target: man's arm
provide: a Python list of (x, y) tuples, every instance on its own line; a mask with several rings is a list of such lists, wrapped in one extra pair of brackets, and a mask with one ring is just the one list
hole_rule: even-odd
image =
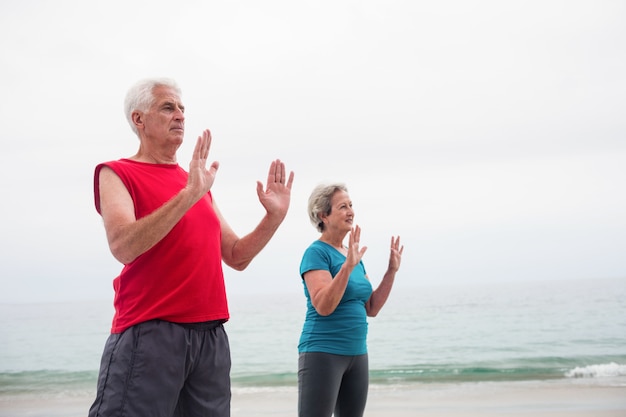
[(213, 162), (208, 170), (205, 166), (211, 141), (210, 131), (206, 130), (198, 139), (194, 151), (190, 167), (187, 185), (174, 197), (152, 213), (138, 220), (136, 219), (133, 201), (128, 191), (119, 177), (109, 168), (103, 167), (99, 174), (100, 208), (110, 249), (116, 259), (126, 265), (151, 248), (167, 235), (189, 209), (210, 190), (219, 166), (217, 162)]
[(110, 249), (114, 257), (123, 264), (128, 264), (152, 247), (168, 234), (185, 213), (195, 202), (189, 191), (183, 190), (168, 202), (149, 215), (137, 220), (135, 216), (134, 204), (128, 191), (119, 177), (109, 167), (104, 167), (100, 170), (99, 177), (100, 203), (102, 216)]
[(213, 203), (214, 209), (220, 220), (222, 236), (221, 248), (223, 261), (232, 268), (240, 271), (246, 268), (257, 254), (265, 247), (284, 219), (289, 209), (291, 188), (294, 176), (292, 171), (286, 179), (285, 165), (280, 160), (272, 161), (269, 171), (266, 190), (263, 190), (262, 182), (257, 182), (257, 194), (261, 203), (266, 210), (266, 214), (253, 231), (240, 239), (228, 224), (215, 203)]

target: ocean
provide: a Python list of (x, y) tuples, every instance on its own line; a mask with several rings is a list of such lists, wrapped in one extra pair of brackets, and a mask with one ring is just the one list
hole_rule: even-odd
[[(370, 318), (368, 341), (371, 389), (416, 384), (460, 384), (465, 383), (561, 380), (626, 387), (626, 278), (560, 281), (497, 284), (447, 285), (396, 289), (377, 318)], [(15, 398), (38, 398), (81, 397), (94, 395), (100, 356), (109, 331), (112, 314), (111, 299), (86, 302), (24, 304), (0, 304), (0, 403)], [(226, 325), (231, 345), (233, 391), (295, 389), (297, 382), (297, 345), (305, 309), (303, 294), (277, 294), (230, 296), (231, 319)]]

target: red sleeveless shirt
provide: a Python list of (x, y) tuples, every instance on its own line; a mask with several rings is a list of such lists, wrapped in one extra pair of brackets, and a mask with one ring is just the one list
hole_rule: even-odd
[[(113, 280), (115, 313), (111, 333), (120, 333), (138, 323), (154, 319), (183, 323), (199, 322), (229, 318), (221, 258), (221, 230), (219, 220), (212, 206), (212, 197), (210, 192), (191, 208), (161, 241), (130, 263), (124, 266), (120, 275)], [(140, 219), (156, 210), (173, 197), (187, 184), (187, 173), (179, 165), (153, 164), (122, 159), (100, 164), (95, 168), (94, 189), (96, 210), (100, 213), (99, 176), (100, 170), (105, 166), (113, 170), (124, 183), (134, 202), (136, 219)]]

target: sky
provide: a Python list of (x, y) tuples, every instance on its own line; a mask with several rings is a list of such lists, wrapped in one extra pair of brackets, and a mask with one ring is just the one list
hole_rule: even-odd
[(298, 268), (303, 251), (319, 235), (308, 220), (306, 204), (311, 190), (320, 182), (337, 181), (347, 184), (367, 251), (363, 260), (372, 282), (377, 283), (386, 269), (391, 236), (399, 235), (406, 248), (394, 290), (415, 292), (430, 285), (465, 285), (527, 281), (626, 278), (626, 3), (621, 1), (457, 1), (343, 0), (306, 2), (294, 1), (59, 1), (11, 0), (0, 3), (0, 110), (2, 154), (1, 175), (0, 302), (29, 302), (113, 299), (112, 281), (122, 268), (108, 250), (102, 222), (93, 205), (93, 170), (97, 163), (134, 155), (139, 143), (127, 124), (122, 106), (127, 89), (139, 79), (154, 76), (172, 77), (181, 85), (186, 112), (186, 138), (178, 153), (179, 164), (187, 169), (195, 139), (206, 127), (212, 130), (213, 142), (209, 158), (221, 164), (212, 192), (227, 220), (240, 236), (251, 231), (264, 214), (255, 192), (256, 180), (265, 181), (270, 161), (279, 157), (295, 175), (290, 212), (274, 238), (245, 272), (224, 271), (230, 294), (302, 293)]

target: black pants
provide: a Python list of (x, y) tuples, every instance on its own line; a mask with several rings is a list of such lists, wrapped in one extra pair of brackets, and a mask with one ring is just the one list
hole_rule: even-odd
[(366, 405), (369, 381), (368, 360), (367, 354), (355, 356), (347, 356), (316, 352), (308, 352), (299, 354), (298, 385), (299, 389), (298, 412), (299, 417), (330, 417), (334, 411), (334, 417), (362, 417)]

